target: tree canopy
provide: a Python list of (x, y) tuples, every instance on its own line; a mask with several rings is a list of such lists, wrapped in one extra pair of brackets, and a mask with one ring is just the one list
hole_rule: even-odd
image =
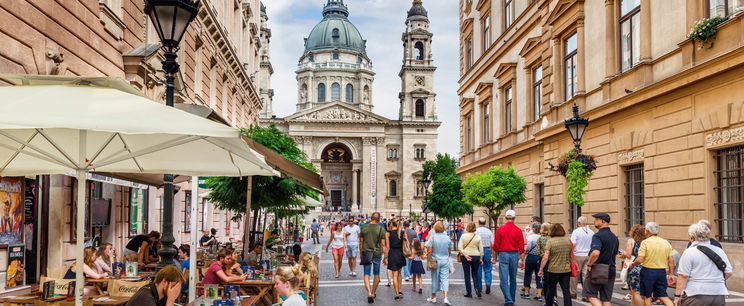
[(488, 215), (497, 223), (502, 210), (516, 204), (525, 202), (526, 180), (517, 174), (513, 167), (505, 169), (498, 167), (493, 167), (484, 173), (474, 174), (469, 174), (462, 186), (463, 198), (465, 202), (475, 206), (486, 208)]
[(435, 160), (426, 161), (423, 165), (423, 177), (432, 179), (432, 192), (428, 198), (428, 208), (437, 215), (449, 219), (460, 217), (464, 215), (473, 213), (473, 209), (472, 205), (463, 202), (462, 186), (462, 181), (460, 177), (456, 172), (458, 162), (447, 154), (437, 154)]
[[(282, 214), (298, 209), (303, 209), (303, 197), (309, 196), (317, 199), (317, 194), (308, 189), (289, 180), (276, 177), (254, 176), (252, 180), (251, 207), (254, 211), (263, 208), (268, 208)], [(307, 169), (317, 171), (303, 151), (299, 149), (293, 139), (279, 130), (273, 125), (266, 127), (254, 126), (240, 130), (245, 136), (275, 151), (286, 158)], [(227, 177), (211, 177), (206, 180), (206, 184), (211, 191), (208, 197), (218, 208), (232, 211), (237, 214), (236, 218), (241, 218), (245, 211), (247, 188), (247, 178)]]

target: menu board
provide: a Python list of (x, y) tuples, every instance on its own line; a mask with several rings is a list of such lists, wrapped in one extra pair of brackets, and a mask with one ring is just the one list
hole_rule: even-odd
[(25, 249), (24, 245), (10, 245), (8, 248), (8, 263), (6, 279), (6, 289), (12, 288), (24, 285), (25, 274), (24, 263)]

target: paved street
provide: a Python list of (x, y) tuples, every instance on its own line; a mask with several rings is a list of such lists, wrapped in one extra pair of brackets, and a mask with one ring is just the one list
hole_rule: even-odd
[[(320, 282), (318, 305), (361, 305), (366, 304), (366, 293), (363, 283), (363, 269), (358, 266), (356, 270), (358, 277), (349, 276), (348, 263), (344, 260), (340, 279), (335, 279), (332, 255), (323, 249), (328, 239), (328, 233), (321, 237), (321, 244), (313, 245), (311, 240), (303, 243), (303, 250), (317, 253), (321, 255), (321, 263), (319, 268)], [(461, 265), (455, 264), (456, 272), (450, 276), (450, 302), (454, 305), (499, 305), (504, 301), (498, 286), (498, 273), (497, 269), (493, 271), (493, 278), (492, 291), (490, 295), (485, 295), (480, 299), (462, 297), (465, 293), (464, 278)], [(376, 305), (427, 305), (425, 298), (431, 293), (431, 280), (429, 275), (424, 276), (423, 294), (420, 295), (411, 291), (411, 282), (404, 282), (403, 287), (404, 299), (395, 302), (392, 288), (386, 286), (386, 276), (382, 272), (381, 281), (377, 293)], [(623, 297), (628, 292), (621, 289), (622, 284), (617, 280), (613, 296), (613, 305), (630, 305), (629, 301), (624, 301)], [(744, 294), (737, 293), (728, 300), (728, 305), (744, 305)], [(542, 304), (536, 301), (517, 298), (516, 305), (527, 305), (538, 306)], [(522, 286), (522, 271), (519, 271), (518, 289)], [(589, 305), (591, 304), (575, 300), (573, 305)], [(438, 298), (438, 305), (442, 302), (441, 293)], [(673, 294), (672, 288), (668, 293)], [(534, 287), (531, 295), (534, 295)]]

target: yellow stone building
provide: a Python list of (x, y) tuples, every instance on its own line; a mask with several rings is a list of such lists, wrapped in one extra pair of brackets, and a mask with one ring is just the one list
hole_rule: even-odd
[[(590, 0), (460, 0), (461, 77), (459, 83), (461, 138), (460, 174), (478, 173), (496, 165), (512, 166), (528, 181), (527, 202), (516, 206), (518, 223), (525, 226), (531, 215), (543, 216), (545, 221), (573, 225), (577, 216), (607, 211), (612, 217), (612, 230), (623, 235), (631, 225), (655, 220), (662, 226), (661, 236), (670, 239), (680, 253), (686, 246), (688, 225), (702, 219), (711, 220), (715, 237), (721, 241), (733, 265), (739, 269), (744, 263), (744, 94), (744, 2), (736, 0)], [(574, 146), (562, 120), (572, 117), (571, 108), (576, 103), (582, 116), (591, 120), (581, 144), (585, 153), (595, 155), (598, 167), (587, 186), (586, 205), (578, 210), (565, 199), (566, 181), (559, 173), (546, 169)], [(698, 21), (716, 16), (729, 18), (717, 27), (717, 35), (712, 46), (703, 46), (687, 37)], [(744, 289), (744, 277), (738, 275), (728, 282), (732, 290)]]

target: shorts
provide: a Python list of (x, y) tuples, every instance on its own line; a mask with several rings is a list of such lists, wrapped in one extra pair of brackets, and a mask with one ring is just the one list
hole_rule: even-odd
[(347, 248), (347, 253), (346, 253), (348, 258), (354, 258), (359, 257), (359, 246), (357, 245), (348, 245)]
[(659, 298), (668, 296), (667, 291), (668, 285), (666, 275), (666, 269), (650, 269), (645, 267), (641, 269), (640, 276), (640, 295), (644, 297), (655, 297)]
[(371, 264), (363, 266), (364, 271), (364, 275), (367, 276), (374, 274), (375, 276), (379, 276), (380, 274), (381, 261), (381, 257), (375, 257), (377, 258), (372, 258), (371, 262), (373, 262)]
[(332, 254), (337, 255), (343, 255), (344, 253), (344, 247), (340, 247), (342, 248), (332, 248)]
[(583, 297), (588, 298), (599, 298), (601, 302), (611, 302), (612, 300), (613, 287), (615, 282), (615, 277), (608, 278), (608, 283), (603, 285), (596, 285), (591, 283), (591, 277), (586, 273), (584, 278), (582, 294)]

